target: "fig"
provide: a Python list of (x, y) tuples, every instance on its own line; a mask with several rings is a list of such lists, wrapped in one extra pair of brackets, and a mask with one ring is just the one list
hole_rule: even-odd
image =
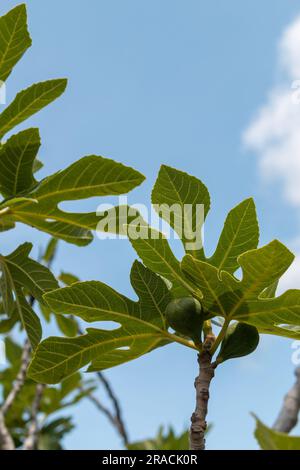
[(179, 298), (174, 300), (169, 303), (166, 309), (166, 318), (170, 327), (174, 329), (177, 332), (183, 335), (191, 338), (198, 343), (199, 343), (204, 320), (204, 316), (200, 302), (192, 297), (185, 297), (183, 298)]
[(222, 342), (220, 350), (216, 360), (219, 363), (229, 359), (240, 357), (247, 355), (253, 352), (256, 348), (259, 342), (259, 333), (255, 327), (241, 322), (237, 322), (230, 325)]

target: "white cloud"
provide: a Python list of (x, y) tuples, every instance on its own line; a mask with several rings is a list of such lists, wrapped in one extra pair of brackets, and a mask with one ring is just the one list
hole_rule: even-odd
[[(282, 185), (282, 193), (285, 200), (296, 209), (300, 207), (300, 17), (297, 17), (284, 31), (278, 46), (278, 63), (281, 81), (273, 86), (265, 103), (261, 108), (248, 128), (243, 135), (243, 141), (247, 148), (254, 151), (258, 157), (258, 163), (260, 172), (266, 182), (273, 181)], [(280, 287), (281, 292), (289, 288), (299, 287), (300, 275), (300, 236), (289, 244), (297, 255), (296, 259), (282, 280)]]
[(300, 206), (300, 16), (285, 30), (279, 44), (279, 67), (282, 77), (282, 83), (273, 87), (266, 103), (258, 112), (256, 116), (244, 134), (243, 139), (247, 147), (257, 153), (259, 158), (259, 166), (262, 176), (268, 180), (277, 180), (282, 182), (284, 198), (294, 206)]

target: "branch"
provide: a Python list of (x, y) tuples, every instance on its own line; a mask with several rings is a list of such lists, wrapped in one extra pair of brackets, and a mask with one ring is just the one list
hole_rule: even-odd
[(298, 421), (298, 416), (300, 409), (300, 366), (295, 371), (296, 379), (295, 383), (286, 395), (281, 409), (279, 414), (273, 426), (274, 430), (285, 433), (289, 433), (296, 425)]
[(214, 376), (215, 364), (211, 362), (212, 358), (210, 352), (204, 349), (198, 356), (199, 372), (199, 376), (195, 378), (196, 400), (196, 406), (195, 411), (192, 415), (191, 419), (190, 436), (190, 450), (205, 450), (205, 440), (204, 436), (207, 428), (206, 418), (208, 409), (209, 391), (211, 381)]
[[(98, 399), (94, 396), (88, 395), (92, 402), (93, 401), (97, 408), (105, 414), (113, 425), (116, 428), (122, 439), (125, 447), (129, 444), (129, 439), (125, 424), (123, 418), (120, 404), (118, 399), (111, 385), (102, 372), (98, 371), (96, 374), (99, 380), (105, 388), (106, 392), (112, 403), (114, 410), (114, 415), (105, 407), (100, 403)], [(83, 332), (79, 326), (78, 328), (78, 333), (82, 336)]]
[(13, 450), (15, 449), (15, 445), (12, 437), (5, 423), (3, 412), (0, 409), (0, 449), (3, 450)]
[(21, 361), (20, 368), (18, 372), (12, 388), (5, 400), (1, 408), (3, 415), (5, 415), (12, 406), (14, 401), (21, 390), (24, 384), (26, 377), (26, 373), (27, 369), (30, 359), (31, 348), (28, 339), (26, 339), (21, 357)]
[(0, 409), (0, 448), (4, 450), (15, 450), (15, 445), (13, 439), (5, 423), (5, 416), (13, 404), (17, 396), (20, 392), (24, 384), (26, 377), (26, 373), (27, 369), (30, 359), (30, 355), (31, 349), (30, 344), (27, 339), (24, 344), (23, 351), (21, 357), (21, 362), (20, 367), (13, 385), (11, 390), (7, 396), (3, 404)]
[(125, 425), (122, 415), (122, 413), (118, 398), (116, 396), (110, 384), (104, 375), (100, 372), (96, 372), (97, 376), (103, 385), (111, 401), (114, 408), (114, 424), (118, 431), (122, 439), (125, 446), (127, 446), (129, 442), (128, 434)]
[(37, 450), (38, 444), (39, 430), (38, 415), (42, 398), (43, 393), (46, 386), (39, 383), (36, 387), (36, 391), (34, 400), (32, 404), (31, 415), (31, 419), (28, 431), (28, 434), (24, 442), (23, 449), (26, 450)]
[(106, 415), (106, 416), (113, 426), (117, 425), (116, 424), (115, 419), (113, 415), (108, 408), (105, 407), (96, 396), (91, 393), (87, 395), (87, 397), (96, 407), (99, 410), (104, 414)]

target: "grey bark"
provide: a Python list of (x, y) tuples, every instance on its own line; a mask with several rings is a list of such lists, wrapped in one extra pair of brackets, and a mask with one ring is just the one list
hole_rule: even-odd
[(109, 382), (106, 378), (100, 371), (95, 374), (99, 377), (98, 378), (102, 383), (112, 403), (114, 410), (114, 424), (118, 431), (122, 439), (125, 446), (127, 446), (129, 442), (129, 439), (124, 420), (123, 419), (121, 408), (119, 401)]
[(292, 387), (286, 395), (281, 409), (277, 418), (273, 426), (274, 430), (285, 433), (289, 433), (296, 425), (298, 421), (298, 417), (300, 409), (300, 366), (295, 371), (296, 381)]
[(15, 449), (15, 445), (12, 437), (5, 423), (4, 415), (3, 414), (1, 410), (0, 412), (0, 450), (13, 450)]
[(27, 369), (30, 359), (30, 354), (31, 350), (30, 345), (28, 340), (26, 340), (24, 345), (22, 354), (20, 367), (12, 388), (0, 409), (0, 449), (5, 450), (15, 450), (15, 445), (13, 439), (5, 423), (5, 416), (13, 404), (17, 396), (21, 390), (24, 384), (26, 377), (26, 373)]
[(24, 442), (23, 449), (26, 450), (37, 450), (38, 446), (38, 441), (40, 428), (39, 427), (38, 416), (41, 402), (45, 386), (44, 384), (37, 384), (36, 389), (35, 397), (32, 404), (31, 414), (31, 418), (28, 430), (28, 434)]
[(215, 364), (212, 363), (212, 359), (209, 351), (204, 350), (198, 355), (199, 371), (199, 375), (195, 378), (196, 400), (196, 408), (191, 418), (190, 437), (190, 450), (205, 450), (205, 433), (207, 428), (206, 415), (207, 417), (210, 384), (214, 376)]
[(23, 386), (26, 378), (26, 374), (28, 366), (30, 359), (31, 349), (30, 344), (27, 339), (24, 344), (21, 360), (20, 368), (17, 375), (12, 388), (5, 401), (1, 408), (4, 416), (11, 407), (16, 397), (19, 393)]

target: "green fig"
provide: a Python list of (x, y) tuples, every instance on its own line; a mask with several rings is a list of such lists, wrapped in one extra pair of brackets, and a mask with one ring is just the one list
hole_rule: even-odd
[(204, 320), (204, 316), (200, 302), (198, 300), (191, 297), (186, 297), (184, 298), (179, 298), (174, 300), (169, 303), (166, 309), (166, 317), (169, 324), (175, 331), (185, 336), (192, 338), (195, 342), (199, 343)]
[(221, 347), (219, 353), (217, 357), (217, 362), (219, 363), (232, 358), (242, 357), (251, 353), (255, 350), (259, 342), (259, 333), (255, 327), (241, 322), (237, 322), (230, 325), (222, 342)]

